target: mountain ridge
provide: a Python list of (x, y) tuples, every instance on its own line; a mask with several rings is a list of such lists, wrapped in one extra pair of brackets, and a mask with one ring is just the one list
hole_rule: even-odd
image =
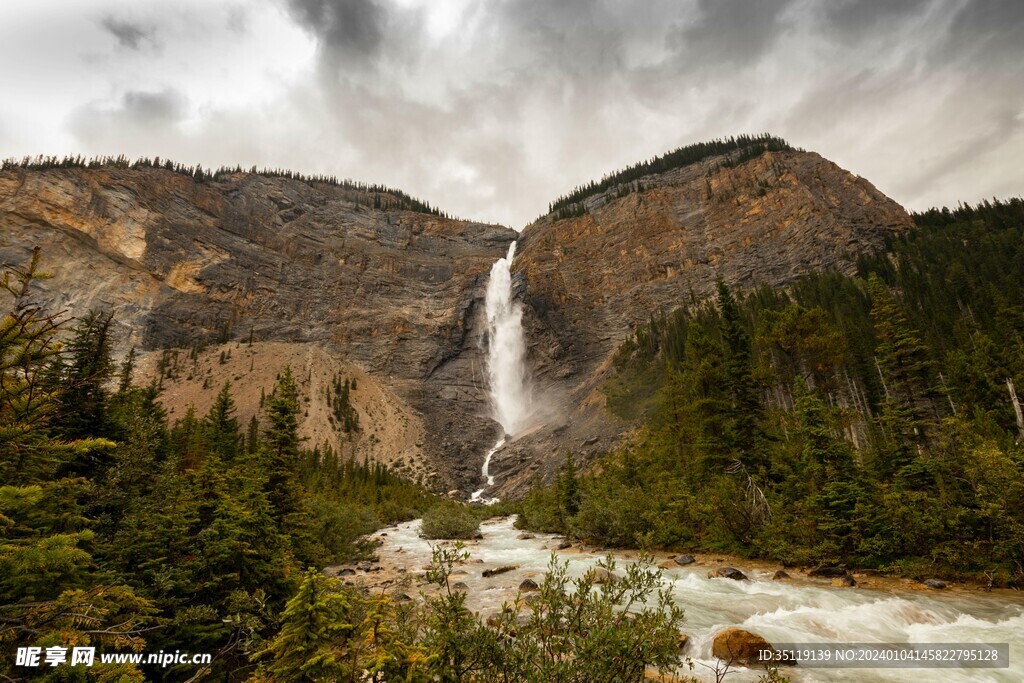
[[(735, 149), (639, 178), (627, 193), (620, 182), (578, 198), (579, 215), (541, 217), (518, 234), (501, 226), (452, 219), (425, 203), (401, 208), (402, 193), (370, 192), (365, 186), (228, 170), (219, 173), (124, 162), (93, 167), (75, 162), (36, 168), (9, 163), (0, 173), (0, 258), (12, 264), (43, 245), (43, 266), (56, 274), (40, 291), (47, 304), (79, 316), (92, 307), (114, 310), (124, 342), (156, 353), (165, 348), (236, 347), (244, 342), (310, 344), (369, 381), (409, 424), (422, 424), (422, 452), (391, 454), (391, 461), (414, 459), (413, 472), (443, 489), (471, 490), (478, 482), (480, 462), (499, 429), (490, 418), (483, 356), (486, 340), (481, 318), (482, 296), (491, 266), (515, 239), (520, 243), (513, 267), (515, 288), (525, 307), (530, 364), (545, 422), (501, 452), (494, 463), (503, 495), (514, 495), (535, 475), (546, 476), (567, 448), (595, 455), (627, 428), (605, 414), (597, 387), (607, 372), (611, 353), (634, 325), (659, 312), (708, 295), (718, 274), (740, 289), (783, 284), (806, 271), (851, 268), (858, 254), (880, 249), (886, 236), (911, 226), (905, 211), (869, 184), (813, 153), (791, 149)], [(208, 361), (213, 393), (224, 378), (242, 382)], [(357, 400), (366, 434), (383, 428)], [(323, 387), (313, 381), (305, 390), (310, 401), (318, 401)], [(371, 458), (369, 450), (355, 448), (351, 454)]]

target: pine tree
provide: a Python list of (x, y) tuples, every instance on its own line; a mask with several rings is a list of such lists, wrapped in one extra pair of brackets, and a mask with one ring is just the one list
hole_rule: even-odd
[[(55, 362), (61, 362), (60, 321), (28, 303), (31, 284), (38, 277), (38, 248), (26, 270), (10, 270), (0, 282), (0, 287), (14, 297), (14, 308), (0, 320), (0, 609), (0, 677), (13, 680), (24, 673), (12, 671), (14, 658), (10, 648), (48, 642), (97, 643), (142, 646), (141, 628), (151, 607), (126, 587), (99, 579), (87, 548), (94, 535), (80, 501), (87, 481), (62, 475), (71, 460), (110, 449), (114, 444), (102, 439), (63, 440), (52, 433), (53, 419), (65, 402), (61, 392), (68, 388), (52, 382), (46, 374)], [(126, 680), (136, 680), (138, 672), (129, 665), (121, 670)]]
[(112, 314), (90, 311), (75, 328), (73, 336), (67, 346), (67, 363), (61, 374), (60, 381), (64, 385), (61, 395), (58, 422), (63, 432), (71, 438), (82, 438), (86, 436), (106, 435), (108, 427), (105, 412), (107, 401), (106, 385), (113, 373), (111, 357), (111, 332)]
[(299, 509), (296, 473), (300, 463), (300, 448), (301, 440), (298, 433), (299, 424), (298, 419), (299, 409), (298, 390), (289, 366), (279, 375), (277, 384), (266, 402), (264, 410), (265, 426), (262, 437), (262, 447), (265, 453), (268, 477), (268, 493), (280, 520)]
[(559, 494), (560, 506), (563, 517), (566, 521), (578, 513), (580, 502), (580, 487), (576, 469), (571, 452), (567, 451), (565, 460), (559, 471), (556, 483), (556, 488)]
[(230, 392), (231, 386), (228, 380), (224, 384), (204, 420), (207, 442), (211, 451), (226, 463), (231, 461), (238, 455), (242, 441), (242, 437), (235, 414), (235, 404)]
[(260, 656), (273, 658), (267, 669), (272, 681), (299, 681), (355, 680), (356, 672), (347, 658), (347, 652), (339, 645), (352, 638), (355, 628), (351, 603), (346, 594), (341, 591), (337, 581), (323, 576), (311, 568), (305, 575), (295, 596), (289, 600), (282, 616), (280, 630)]
[(734, 297), (721, 276), (717, 281), (718, 303), (721, 316), (721, 332), (724, 342), (725, 358), (724, 369), (725, 389), (729, 394), (731, 406), (728, 417), (726, 439), (737, 460), (745, 466), (750, 474), (757, 474), (768, 465), (762, 449), (763, 434), (760, 423), (763, 410), (761, 402), (760, 389), (752, 373), (752, 353), (750, 336), (744, 327), (740, 312)]
[(934, 399), (938, 394), (932, 377), (933, 363), (928, 355), (928, 350), (909, 321), (902, 307), (877, 276), (872, 275), (868, 284), (872, 300), (871, 314), (877, 339), (876, 362), (884, 392), (884, 398), (880, 420), (895, 449), (893, 456), (895, 460), (886, 467), (893, 472), (914, 456), (913, 450), (919, 450), (927, 443), (928, 431), (937, 421), (939, 410)]

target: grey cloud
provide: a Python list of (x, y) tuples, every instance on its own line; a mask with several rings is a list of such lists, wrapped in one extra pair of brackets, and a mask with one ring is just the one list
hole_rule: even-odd
[(686, 62), (692, 65), (705, 65), (745, 66), (755, 61), (771, 48), (781, 36), (785, 29), (784, 14), (791, 4), (792, 0), (699, 0), (697, 21), (678, 29), (672, 37), (671, 42)]
[(288, 0), (288, 9), (295, 20), (317, 38), (324, 53), (329, 56), (356, 57), (368, 57), (375, 54), (383, 41), (386, 16), (385, 10), (373, 0)]
[[(268, 29), (266, 7), (276, 16), (282, 8), (295, 25), (316, 42), (314, 69), (303, 63), (272, 97), (210, 100), (208, 80), (193, 94), (187, 74), (197, 64), (168, 63), (156, 50), (133, 56), (123, 77), (130, 92), (111, 101), (78, 106), (68, 121), (76, 141), (91, 152), (170, 156), (188, 163), (265, 165), (386, 183), (427, 199), (452, 214), (520, 226), (541, 213), (551, 199), (588, 180), (682, 144), (741, 133), (773, 132), (836, 161), (914, 209), (924, 202), (970, 200), (1024, 180), (1019, 162), (1024, 104), (1021, 3), (990, 0), (685, 0), (475, 0), (443, 7), (463, 15), (438, 17), (439, 0), (269, 0), (270, 5), (245, 5), (249, 26), (240, 32), (242, 15), (221, 12), (208, 40), (244, 40)], [(198, 3), (178, 15), (155, 15), (162, 39), (184, 41)], [(119, 76), (97, 84), (98, 92), (127, 87)], [(151, 90), (142, 78), (179, 89)]]
[(1024, 3), (1019, 0), (969, 0), (955, 16), (950, 27), (950, 44), (952, 48), (970, 51), (986, 59), (1010, 57), (1013, 62), (1011, 66), (1020, 72), (1021, 68), (1021, 46), (1024, 39)]
[(100, 23), (117, 41), (120, 46), (132, 50), (139, 50), (145, 42), (154, 43), (154, 31), (143, 27), (130, 21), (118, 19), (108, 15), (102, 19)]
[(902, 22), (924, 11), (935, 0), (825, 0), (823, 7), (824, 24), (843, 39), (858, 40), (873, 35), (876, 31), (891, 28), (893, 23)]
[(186, 98), (179, 92), (172, 90), (164, 90), (157, 92), (129, 91), (123, 96), (120, 111), (134, 122), (146, 124), (160, 124), (176, 122), (183, 117), (187, 103)]
[[(986, 117), (986, 125), (968, 132), (964, 139), (940, 149), (935, 158), (920, 167), (904, 182), (899, 185), (899, 192), (912, 199), (928, 194), (931, 187), (944, 179), (962, 172), (966, 168), (975, 168), (991, 153), (1003, 147), (1019, 133), (1024, 131), (1024, 120), (1013, 110), (1001, 107)], [(948, 199), (951, 204), (961, 199), (957, 197)]]
[(246, 29), (248, 18), (246, 8), (240, 5), (236, 5), (228, 8), (226, 25), (229, 30), (237, 34), (243, 33)]
[[(187, 111), (188, 101), (184, 95), (172, 88), (156, 92), (138, 91), (127, 91), (114, 106), (93, 103), (82, 107), (72, 116), (71, 125), (72, 132), (80, 139), (87, 142), (104, 141), (116, 142), (119, 136), (146, 135), (174, 126), (183, 119)], [(121, 152), (112, 148), (111, 152)]]

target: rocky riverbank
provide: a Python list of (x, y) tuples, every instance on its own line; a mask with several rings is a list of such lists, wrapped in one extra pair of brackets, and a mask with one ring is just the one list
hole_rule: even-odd
[[(718, 661), (713, 653), (715, 638), (729, 628), (740, 628), (772, 643), (815, 642), (1011, 642), (1012, 675), (1024, 675), (1024, 648), (1017, 635), (1024, 624), (1024, 596), (1014, 591), (981, 592), (974, 586), (952, 585), (939, 591), (907, 579), (852, 572), (853, 586), (826, 576), (720, 554), (694, 553), (690, 559), (658, 552), (653, 559), (662, 568), (665, 582), (686, 614), (683, 632), (688, 638), (682, 655), (693, 660), (696, 676), (713, 669)], [(617, 572), (638, 559), (636, 551), (606, 552), (598, 548), (565, 545), (561, 536), (525, 533), (514, 528), (512, 517), (485, 521), (480, 540), (465, 543), (471, 557), (452, 576), (455, 588), (467, 591), (467, 606), (485, 619), (541, 581), (552, 556), (568, 565), (569, 576), (580, 577), (609, 553), (618, 565)], [(432, 544), (418, 536), (418, 521), (384, 529), (373, 536), (381, 542), (376, 562), (327, 570), (368, 589), (393, 593), (398, 599), (417, 599), (424, 587), (420, 581), (430, 561)], [(787, 671), (796, 680), (903, 680), (900, 670), (856, 670), (856, 677), (839, 670)], [(739, 666), (734, 681), (756, 680), (760, 668)], [(944, 671), (944, 681), (972, 681), (971, 672)], [(710, 576), (729, 568), (741, 572), (743, 579)], [(790, 578), (777, 576), (783, 570)]]

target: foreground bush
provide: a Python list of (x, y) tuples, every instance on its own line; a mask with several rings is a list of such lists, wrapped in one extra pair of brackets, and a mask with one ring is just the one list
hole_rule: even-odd
[(465, 505), (448, 501), (444, 501), (424, 513), (420, 535), (428, 539), (467, 540), (475, 538), (479, 535), (480, 517), (476, 511)]
[[(437, 547), (426, 580), (439, 588), (438, 595), (418, 604), (392, 602), (387, 595), (369, 594), (312, 571), (307, 574), (296, 596), (287, 605), (279, 634), (263, 650), (261, 667), (253, 679), (261, 681), (428, 681), (610, 683), (642, 681), (648, 667), (669, 671), (679, 665), (678, 632), (683, 616), (662, 584), (660, 572), (643, 563), (626, 567), (618, 581), (600, 583), (600, 570), (570, 583), (565, 566), (554, 559), (533, 600), (504, 605), (501, 613), (485, 622), (465, 607), (466, 593), (452, 589), (449, 582), (454, 566), (469, 557), (460, 545)], [(616, 565), (610, 560), (601, 567), (611, 573)]]

